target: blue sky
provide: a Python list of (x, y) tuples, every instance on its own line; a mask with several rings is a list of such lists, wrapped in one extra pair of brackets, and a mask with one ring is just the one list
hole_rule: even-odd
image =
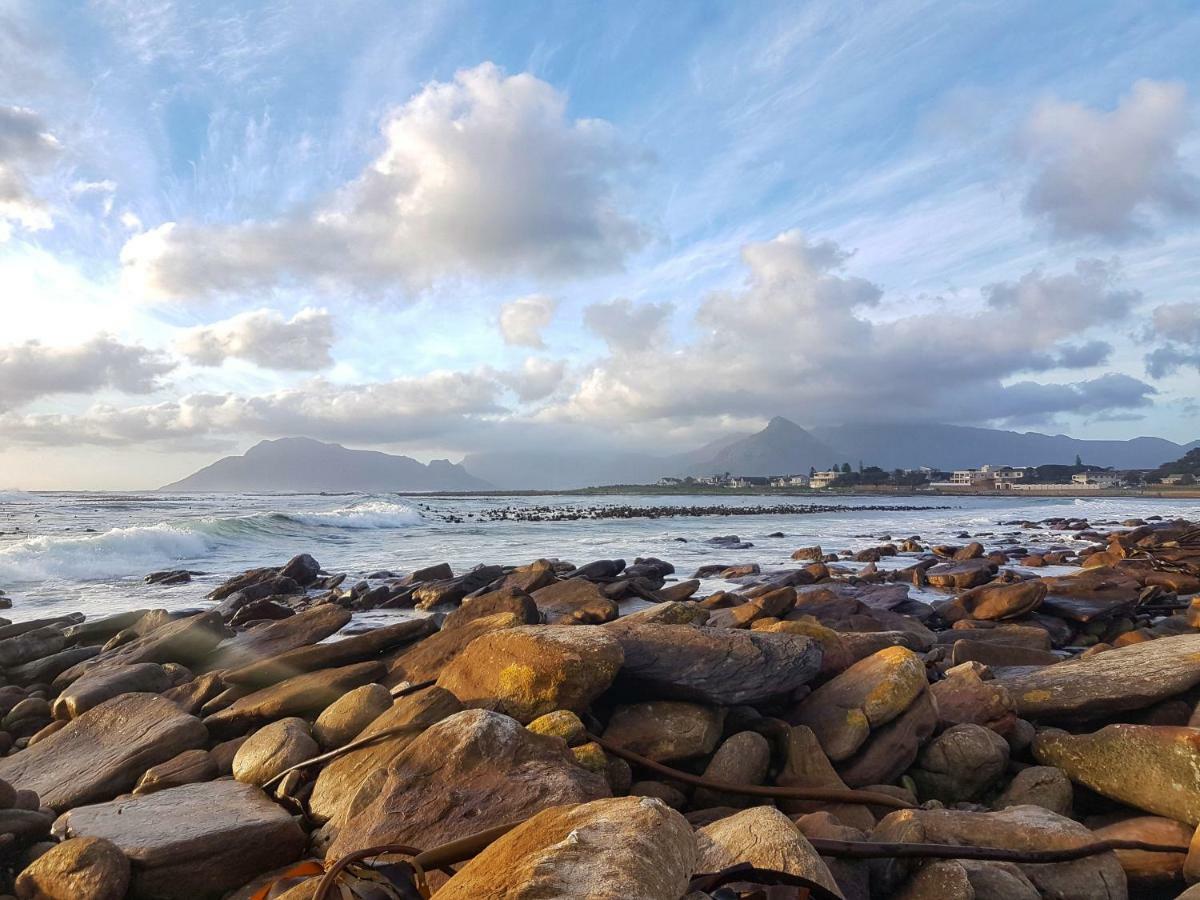
[(428, 457), (549, 442), (675, 450), (785, 414), (803, 424), (869, 420), (948, 421), (1106, 437), (1196, 438), (1200, 379), (1200, 129), (1200, 11), (1191, 3), (359, 3), (0, 0), (0, 436), (0, 485), (147, 487), (262, 438), (297, 433)]

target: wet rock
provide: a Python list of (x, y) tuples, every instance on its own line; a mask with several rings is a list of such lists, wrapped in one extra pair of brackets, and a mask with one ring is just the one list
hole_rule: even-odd
[(300, 718), (290, 717), (269, 724), (257, 730), (240, 746), (233, 759), (232, 772), (235, 779), (242, 783), (261, 786), (290, 767), (319, 755), (320, 749), (310, 734), (308, 722)]
[(446, 616), (442, 626), (443, 631), (453, 630), (480, 618), (488, 617), (501, 613), (510, 613), (518, 617), (520, 624), (538, 624), (540, 617), (538, 606), (525, 590), (510, 586), (494, 591), (465, 599), (461, 605)]
[(247, 685), (257, 689), (272, 685), (298, 674), (370, 661), (379, 658), (382, 653), (394, 650), (433, 633), (437, 627), (431, 618), (405, 620), (333, 642), (297, 648), (224, 673), (224, 681), (232, 685)]
[(66, 640), (61, 627), (47, 625), (0, 641), (0, 668), (6, 669), (13, 668), (48, 655), (57, 653), (65, 647)]
[(586, 897), (590, 900), (627, 900), (633, 898), (679, 898), (686, 893), (689, 879), (696, 866), (697, 851), (690, 826), (684, 818), (654, 798), (622, 797), (545, 810), (494, 842), (465, 866), (438, 892), (439, 900), (476, 900), (483, 897), (527, 898), (544, 897)]
[(955, 666), (970, 662), (977, 662), (984, 665), (998, 668), (1032, 666), (1042, 667), (1056, 664), (1062, 661), (1061, 657), (1043, 650), (1038, 650), (997, 642), (964, 639), (954, 642), (951, 654), (951, 662)]
[(210, 669), (235, 669), (290, 650), (314, 644), (336, 633), (350, 621), (352, 615), (350, 611), (331, 603), (324, 603), (285, 619), (247, 629), (222, 643), (207, 662)]
[(452, 694), (438, 687), (431, 687), (400, 699), (368, 725), (356, 738), (397, 731), (368, 745), (348, 752), (327, 763), (317, 776), (309, 803), (310, 813), (316, 821), (340, 820), (348, 809), (361, 808), (374, 799), (385, 778), (390, 763), (427, 727), (461, 711), (463, 707)]
[(920, 748), (934, 732), (938, 724), (938, 716), (936, 706), (928, 691), (924, 691), (900, 716), (873, 732), (870, 741), (852, 757), (838, 763), (837, 770), (847, 785), (858, 788), (892, 782), (911, 766), (917, 757)]
[(543, 809), (566, 803), (582, 803), (609, 795), (607, 780), (578, 766), (563, 741), (534, 734), (506, 715), (483, 710), (466, 710), (435, 723), (413, 740), (389, 766), (387, 779), (371, 803), (344, 823), (327, 855), (333, 860), (355, 849), (390, 842), (434, 846), (495, 825), (522, 820)]
[(501, 585), (500, 590), (517, 590), (527, 595), (532, 592), (554, 583), (557, 579), (554, 562), (547, 559), (539, 559), (527, 565), (518, 567), (507, 575)]
[(917, 655), (902, 647), (893, 647), (881, 651), (857, 663), (812, 693), (801, 705), (797, 714), (797, 723), (811, 728), (831, 760), (837, 762), (848, 759), (866, 742), (872, 731), (895, 719), (925, 690), (927, 683), (924, 664)]
[(991, 580), (997, 567), (987, 559), (972, 559), (967, 561), (942, 563), (936, 565), (925, 571), (925, 578), (931, 586), (963, 590), (984, 584)]
[(1068, 575), (1044, 577), (1040, 580), (1048, 587), (1048, 593), (1042, 604), (1043, 611), (1072, 621), (1084, 623), (1100, 619), (1107, 619), (1128, 613), (1135, 607), (1141, 587), (1137, 580), (1112, 568), (1100, 567), (1085, 570)]
[(603, 736), (607, 740), (624, 748), (659, 762), (665, 762), (707, 755), (713, 751), (721, 735), (725, 712), (720, 709), (693, 703), (674, 701), (652, 701), (616, 707)]
[(352, 739), (368, 725), (392, 706), (392, 697), (387, 688), (375, 683), (361, 686), (345, 694), (322, 712), (313, 725), (312, 735), (324, 751), (343, 745)]
[[(757, 732), (743, 731), (731, 736), (720, 745), (704, 770), (703, 775), (707, 779), (731, 784), (760, 785), (765, 781), (771, 758), (771, 747), (766, 738)], [(758, 801), (743, 794), (725, 793), (697, 787), (693, 800), (695, 807), (720, 806), (741, 807), (754, 805)]]
[(1030, 766), (1018, 772), (993, 803), (993, 808), (1000, 810), (1013, 806), (1036, 805), (1066, 817), (1072, 816), (1073, 800), (1073, 785), (1063, 770), (1052, 766)]
[(455, 660), (473, 640), (481, 636), (493, 632), (520, 626), (525, 623), (522, 617), (511, 612), (501, 611), (493, 614), (462, 621), (454, 627), (442, 629), (406, 649), (389, 662), (386, 683), (391, 686), (405, 682), (420, 683), (437, 679), (445, 667)]
[(1020, 716), (1036, 720), (1085, 718), (1144, 708), (1160, 700), (1179, 694), (1200, 683), (1200, 635), (1181, 635), (1116, 649), (1046, 667), (1030, 673), (997, 679), (1013, 697)]
[(55, 718), (64, 720), (74, 718), (108, 700), (121, 694), (132, 692), (160, 693), (172, 686), (172, 677), (161, 665), (154, 663), (142, 663), (94, 671), (75, 681), (62, 692), (53, 704), (52, 713)]
[(61, 816), (55, 824), (55, 832), (65, 837), (98, 836), (114, 843), (132, 862), (132, 896), (165, 900), (213, 900), (262, 873), (299, 859), (307, 839), (291, 815), (266, 797), (258, 788), (233, 781), (215, 781), (181, 786), (143, 796), (75, 808)]
[(148, 609), (137, 609), (95, 619), (90, 619), (65, 627), (63, 631), (68, 643), (80, 645), (101, 644), (117, 633), (133, 625), (148, 613)]
[(124, 853), (111, 841), (95, 837), (83, 837), (64, 841), (40, 856), (20, 873), (15, 884), (17, 898), (21, 900), (122, 900), (126, 895), (130, 880), (130, 864)]
[(450, 691), (466, 705), (486, 704), (523, 722), (529, 722), (541, 715), (559, 709), (581, 712), (611, 685), (624, 659), (620, 644), (611, 632), (599, 626), (526, 626), (489, 633), (477, 638), (440, 673), (438, 685)]
[(214, 780), (218, 775), (218, 764), (209, 751), (201, 749), (185, 751), (168, 761), (152, 767), (144, 773), (133, 790), (133, 795), (141, 795), (182, 785)]
[(694, 627), (683, 625), (646, 625), (612, 630), (624, 652), (624, 664), (619, 676), (619, 686), (635, 694), (693, 700), (723, 705), (750, 704), (793, 691), (816, 677), (821, 665), (821, 651), (819, 645), (803, 636)]
[(962, 724), (951, 727), (933, 739), (920, 753), (916, 766), (910, 772), (922, 799), (935, 799), (947, 804), (978, 800), (1004, 773), (1009, 761), (1009, 745), (996, 733), (980, 725)]
[(1034, 741), (1033, 752), (1039, 763), (1060, 768), (1075, 782), (1113, 799), (1145, 811), (1195, 825), (1200, 823), (1200, 729), (1170, 726), (1114, 724), (1090, 734), (1075, 735), (1056, 729), (1043, 730)]
[(64, 686), (94, 668), (150, 662), (159, 663), (175, 662), (188, 667), (195, 667), (202, 663), (227, 633), (218, 612), (210, 610), (206, 612), (165, 623), (142, 636), (103, 652), (66, 670), (55, 681), (56, 686)]
[(289, 560), (279, 571), (279, 578), (290, 578), (302, 586), (307, 586), (316, 581), (321, 571), (321, 567), (318, 561), (308, 553), (302, 553)]
[(758, 806), (721, 819), (698, 830), (696, 836), (698, 853), (697, 870), (703, 872), (717, 872), (740, 863), (749, 863), (757, 868), (781, 871), (813, 880), (840, 898), (841, 891), (825, 864), (795, 824), (779, 810), (766, 806)]
[(97, 645), (73, 647), (35, 659), (21, 665), (9, 668), (5, 672), (6, 677), (14, 684), (50, 683), (65, 670), (79, 663), (92, 658), (101, 652), (101, 647)]
[(480, 566), (460, 576), (422, 583), (413, 592), (412, 597), (418, 609), (431, 609), (438, 606), (459, 603), (468, 595), (486, 587), (504, 576), (504, 570), (498, 566)]
[(153, 694), (132, 693), (113, 698), (74, 719), (58, 732), (20, 753), (0, 759), (0, 777), (19, 788), (36, 791), (43, 804), (58, 811), (90, 802), (109, 799), (132, 788), (145, 770), (184, 751), (202, 746), (209, 738), (201, 721), (180, 711), (173, 703)]
[[(1135, 891), (1146, 891), (1182, 883), (1186, 852), (1162, 853), (1131, 850), (1116, 850), (1115, 854), (1125, 872), (1131, 889)], [(1129, 840), (1169, 846), (1187, 847), (1195, 830), (1171, 819), (1153, 816), (1137, 816), (1096, 828), (1094, 832), (1098, 840)]]
[[(884, 818), (871, 836), (873, 841), (890, 842), (942, 843), (1026, 850), (1068, 849), (1095, 842), (1095, 835), (1081, 824), (1036, 806), (1017, 806), (998, 812), (985, 813), (929, 809), (896, 811)], [(1126, 880), (1120, 864), (1112, 854), (1104, 854), (1074, 861), (1049, 864), (1017, 865), (1043, 897), (1053, 897), (1059, 900), (1124, 900), (1127, 896)], [(880, 896), (890, 896), (912, 868), (912, 864), (897, 858), (872, 862), (872, 889)]]
[(538, 608), (549, 624), (600, 624), (611, 621), (619, 616), (619, 610), (615, 602), (604, 595), (603, 591), (594, 583), (581, 578), (574, 578), (549, 585), (533, 592), (532, 597)]
[(949, 603), (937, 606), (940, 615), (952, 622), (964, 618), (984, 620), (996, 620), (1016, 618), (1031, 612), (1041, 604), (1048, 591), (1047, 586), (1038, 579), (1007, 584), (984, 584), (969, 590)]
[(365, 662), (352, 665), (302, 674), (240, 698), (224, 709), (206, 717), (204, 723), (217, 737), (232, 737), (259, 723), (290, 716), (318, 714), (348, 691), (363, 684), (381, 680), (387, 671), (381, 662)]

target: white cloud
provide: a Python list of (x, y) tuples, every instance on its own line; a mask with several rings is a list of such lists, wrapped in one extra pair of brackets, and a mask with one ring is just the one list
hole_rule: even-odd
[(588, 329), (604, 340), (613, 352), (644, 349), (662, 340), (667, 322), (674, 310), (670, 303), (649, 303), (634, 305), (628, 298), (618, 298), (613, 300), (589, 305), (584, 311), (584, 322)]
[(158, 404), (121, 408), (101, 404), (79, 416), (0, 414), (0, 431), (12, 442), (48, 445), (96, 444), (117, 445), (157, 442), (207, 446), (213, 437), (243, 434), (266, 436), (304, 435), (325, 439), (379, 443), (418, 441), (446, 436), (501, 410), (496, 401), (501, 387), (488, 373), (436, 372), (417, 378), (405, 378), (377, 384), (338, 385), (320, 379), (300, 387), (262, 395), (197, 394)]
[(509, 345), (541, 348), (545, 346), (542, 337), (542, 332), (552, 321), (557, 305), (557, 301), (545, 295), (529, 295), (504, 304), (501, 308), (499, 318), (499, 326), (504, 342)]
[(1163, 343), (1145, 356), (1146, 370), (1153, 378), (1162, 378), (1176, 373), (1180, 368), (1194, 367), (1200, 372), (1200, 303), (1178, 303), (1160, 305), (1153, 310), (1151, 336), (1160, 339)]
[(61, 144), (48, 130), (40, 116), (32, 110), (13, 106), (0, 106), (0, 243), (7, 239), (14, 224), (28, 231), (44, 230), (52, 227), (53, 222), (48, 204), (35, 193), (32, 180), (49, 169), (61, 152)]
[(262, 309), (243, 313), (221, 322), (189, 330), (178, 342), (179, 351), (190, 361), (200, 366), (219, 366), (227, 359), (241, 359), (269, 369), (305, 371), (314, 371), (334, 365), (330, 350), (334, 339), (333, 318), (326, 310), (305, 308), (289, 320), (276, 310)]
[(1141, 295), (1120, 288), (1113, 264), (1081, 260), (1071, 273), (1050, 274), (1036, 270), (1015, 281), (986, 286), (980, 308), (960, 312), (912, 314), (884, 323), (868, 317), (882, 296), (878, 286), (843, 271), (850, 256), (830, 242), (812, 242), (796, 231), (747, 246), (742, 255), (750, 275), (743, 290), (715, 292), (703, 301), (694, 320), (700, 336), (688, 344), (617, 353), (591, 367), (572, 396), (546, 413), (559, 419), (648, 428), (678, 428), (713, 416), (766, 417), (785, 414), (805, 423), (834, 423), (863, 418), (964, 422), (1039, 420), (1055, 414), (1147, 405), (1155, 389), (1137, 380), (1111, 376), (1065, 384), (1042, 384), (1027, 380), (1026, 374), (1096, 364), (1106, 350), (1099, 343), (1079, 345), (1078, 340), (1089, 328), (1124, 320)]
[(385, 149), (362, 174), (312, 211), (300, 211), (280, 219), (229, 226), (169, 222), (130, 239), (121, 254), (128, 285), (152, 296), (187, 300), (293, 282), (376, 290), (393, 286), (416, 292), (445, 276), (526, 274), (560, 277), (615, 267), (644, 241), (641, 228), (620, 209), (618, 185), (637, 159), (602, 120), (568, 118), (565, 95), (530, 74), (507, 76), (492, 63), (459, 72), (451, 83), (432, 82), (388, 117), (383, 126)]
[(497, 378), (514, 392), (520, 401), (527, 403), (544, 399), (553, 393), (563, 384), (566, 373), (566, 363), (562, 360), (549, 360), (537, 357), (526, 357), (520, 369), (511, 372), (499, 373)]
[(161, 355), (140, 346), (123, 344), (108, 335), (101, 335), (83, 344), (65, 347), (50, 347), (36, 341), (0, 348), (0, 411), (17, 407), (44, 396), (60, 394), (88, 394), (109, 388), (131, 393), (148, 393), (158, 388), (158, 378), (172, 370), (175, 365)]
[(1019, 148), (1036, 172), (1025, 199), (1026, 210), (1048, 222), (1054, 234), (1064, 237), (1097, 236), (1110, 239), (1127, 237), (1147, 227), (1149, 214), (1196, 212), (1200, 199), (1196, 178), (1183, 169), (1178, 155), (1179, 145), (1189, 126), (1186, 88), (1180, 83), (1139, 80), (1113, 111), (1096, 110), (1079, 104), (1049, 98), (1038, 105), (1024, 125)]

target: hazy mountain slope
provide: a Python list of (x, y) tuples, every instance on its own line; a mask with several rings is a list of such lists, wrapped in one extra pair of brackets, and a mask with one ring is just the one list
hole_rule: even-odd
[(755, 475), (807, 473), (810, 468), (824, 469), (844, 459), (843, 455), (805, 429), (782, 417), (774, 417), (762, 431), (719, 446), (707, 459), (694, 459), (686, 470), (687, 474), (699, 475), (728, 472), (743, 475)]
[(1187, 447), (1161, 438), (1141, 437), (1125, 441), (1075, 439), (1064, 435), (1050, 435), (951, 425), (875, 423), (845, 425), (811, 429), (814, 435), (842, 449), (848, 461), (856, 465), (858, 460), (887, 469), (916, 467), (926, 465), (947, 470), (991, 464), (1022, 466), (1049, 464), (1072, 464), (1077, 454), (1088, 464), (1119, 468), (1152, 468), (1182, 455)]
[(407, 457), (373, 451), (355, 450), (306, 438), (286, 438), (260, 442), (241, 456), (226, 457), (177, 482), (167, 485), (164, 489), (190, 491), (388, 491), (409, 490), (466, 491), (491, 489), (491, 485), (446, 460), (436, 460), (426, 465)]
[(620, 484), (643, 484), (657, 481), (660, 476), (675, 474), (675, 464), (666, 459), (646, 454), (624, 453), (577, 453), (565, 448), (563, 451), (489, 451), (468, 455), (461, 464), (466, 471), (502, 489), (513, 490), (563, 490), (590, 486)]

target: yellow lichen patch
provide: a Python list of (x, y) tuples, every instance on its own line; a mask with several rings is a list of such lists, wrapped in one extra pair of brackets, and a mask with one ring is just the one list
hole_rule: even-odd
[(512, 663), (502, 668), (498, 674), (499, 699), (503, 702), (508, 710), (518, 718), (524, 718), (537, 715), (548, 704), (553, 709), (555, 700), (553, 686), (540, 682), (537, 671), (531, 666), (518, 663)]
[(1023, 702), (1032, 704), (1046, 701), (1052, 697), (1052, 692), (1048, 690), (1040, 689), (1024, 693), (1022, 697)]

